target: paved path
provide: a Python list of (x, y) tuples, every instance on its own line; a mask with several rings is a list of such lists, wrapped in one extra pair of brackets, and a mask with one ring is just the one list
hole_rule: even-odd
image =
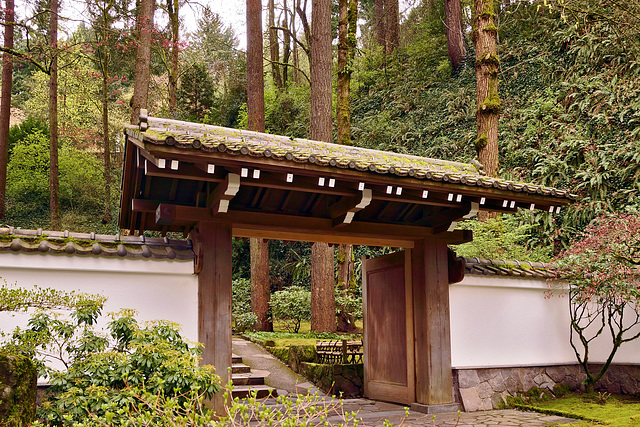
[[(357, 416), (361, 421), (360, 426), (375, 427), (384, 425), (385, 419), (397, 426), (401, 425), (419, 427), (450, 427), (519, 426), (536, 427), (579, 422), (576, 420), (555, 416), (515, 410), (501, 410), (438, 414), (434, 416), (412, 411), (406, 412), (405, 408), (401, 405), (362, 399), (344, 399), (342, 409), (346, 412), (357, 412)], [(336, 400), (326, 396), (304, 378), (292, 371), (273, 356), (256, 344), (234, 337), (233, 342), (233, 353), (244, 358), (243, 362), (252, 367), (252, 372), (265, 376), (265, 382), (278, 390), (279, 395), (285, 396), (318, 392), (320, 396), (318, 404), (330, 404)], [(264, 402), (269, 405), (278, 406), (275, 399), (269, 399)], [(340, 417), (334, 416), (328, 420), (335, 423), (340, 422)]]

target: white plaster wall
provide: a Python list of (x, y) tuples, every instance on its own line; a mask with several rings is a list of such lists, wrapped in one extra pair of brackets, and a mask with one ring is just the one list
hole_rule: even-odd
[[(453, 368), (465, 368), (565, 364), (576, 364), (575, 355), (570, 345), (570, 323), (567, 297), (554, 296), (546, 298), (547, 282), (543, 280), (467, 275), (462, 282), (450, 286), (452, 361)], [(640, 364), (640, 340), (623, 345), (614, 359), (614, 363), (625, 364)], [(590, 360), (595, 363), (605, 361), (611, 346), (611, 339), (607, 336), (602, 336), (590, 348)]]
[[(144, 321), (166, 319), (179, 323), (182, 327), (183, 335), (193, 341), (197, 341), (197, 277), (193, 273), (193, 261), (114, 258), (45, 254), (8, 253), (3, 251), (0, 255), (0, 277), (10, 284), (14, 283), (22, 287), (40, 286), (69, 291), (73, 290), (88, 293), (98, 293), (108, 297), (103, 314), (119, 311), (124, 308), (131, 308), (138, 311), (137, 319)], [(17, 325), (25, 325), (27, 316), (0, 313), (0, 331), (10, 331)], [(102, 327), (109, 320), (103, 315)]]

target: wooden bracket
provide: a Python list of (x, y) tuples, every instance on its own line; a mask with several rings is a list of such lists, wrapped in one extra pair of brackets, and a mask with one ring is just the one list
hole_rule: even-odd
[(360, 199), (358, 200), (351, 198), (345, 198), (331, 207), (329, 209), (333, 225), (335, 227), (346, 225), (351, 223), (356, 213), (365, 208), (372, 202), (372, 190), (365, 188), (362, 192)]
[[(461, 217), (463, 218), (461, 219), (468, 219), (472, 218), (477, 215), (477, 214), (479, 210), (479, 203), (475, 202), (471, 202), (471, 206), (469, 212)], [(448, 229), (446, 230), (449, 232), (453, 231), (457, 226), (458, 221), (452, 221)]]
[(224, 213), (228, 211), (230, 200), (238, 193), (240, 186), (240, 175), (233, 173), (229, 173), (223, 182), (217, 185), (214, 191), (207, 197), (207, 207), (211, 207), (213, 214)]
[(444, 212), (434, 215), (436, 217), (440, 216), (443, 219), (437, 224), (433, 225), (434, 234), (438, 234), (444, 232), (450, 232), (454, 230), (458, 222), (464, 219), (468, 219), (476, 215), (479, 209), (479, 204), (476, 202), (471, 202), (465, 206), (464, 205), (459, 208), (454, 209), (450, 209)]

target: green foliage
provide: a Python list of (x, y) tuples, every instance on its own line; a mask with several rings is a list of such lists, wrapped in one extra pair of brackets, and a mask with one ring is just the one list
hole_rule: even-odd
[(184, 73), (180, 81), (180, 87), (177, 94), (179, 108), (182, 112), (183, 119), (189, 121), (201, 122), (212, 113), (212, 109), (215, 101), (215, 89), (213, 80), (203, 64), (195, 63), (188, 69)]
[(102, 307), (107, 298), (99, 295), (77, 294), (74, 292), (69, 292), (61, 291), (49, 288), (43, 288), (36, 286), (31, 289), (18, 287), (17, 284), (9, 285), (4, 279), (0, 279), (3, 283), (0, 286), (0, 312), (7, 311), (15, 312), (26, 311), (30, 308), (34, 308), (43, 310), (52, 309), (64, 309), (71, 310), (73, 309), (94, 311), (92, 308)]
[(300, 328), (301, 321), (311, 319), (311, 297), (310, 292), (299, 286), (291, 286), (285, 290), (273, 292), (269, 304), (273, 317), (284, 322), (286, 329), (291, 332), (297, 333)]
[[(38, 129), (26, 135), (15, 144), (11, 158), (8, 163), (7, 180), (7, 216), (5, 221), (25, 227), (38, 228), (49, 222), (49, 142), (47, 136)], [(92, 230), (100, 230), (99, 215), (103, 208), (104, 178), (100, 159), (93, 153), (88, 153), (73, 146), (68, 142), (61, 145), (59, 153), (59, 195), (61, 206), (65, 211), (65, 220), (69, 222), (69, 215), (85, 218), (81, 223), (89, 223)], [(86, 230), (87, 226), (73, 228), (78, 231)]]
[(47, 123), (35, 116), (29, 116), (26, 120), (16, 125), (10, 127), (9, 131), (8, 146), (8, 153), (10, 158), (15, 145), (25, 139), (30, 135), (38, 131), (48, 139), (49, 135), (49, 131)]
[(518, 216), (504, 215), (481, 222), (476, 219), (459, 223), (459, 228), (473, 230), (473, 241), (465, 244), (452, 246), (458, 256), (469, 258), (499, 259), (524, 261), (549, 262), (552, 256), (552, 247), (540, 247), (528, 248), (527, 243), (531, 227), (522, 224)]
[(336, 288), (335, 294), (336, 310), (336, 315), (340, 315), (341, 313), (345, 313), (351, 315), (356, 319), (362, 319), (363, 314), (362, 309), (363, 302), (361, 297), (357, 297), (353, 292), (347, 289), (340, 289)]
[(257, 323), (258, 319), (256, 314), (251, 312), (251, 283), (250, 279), (239, 278), (233, 280), (232, 290), (233, 294), (232, 309), (232, 315), (235, 327), (234, 330), (238, 332), (243, 332), (254, 328), (252, 327)]

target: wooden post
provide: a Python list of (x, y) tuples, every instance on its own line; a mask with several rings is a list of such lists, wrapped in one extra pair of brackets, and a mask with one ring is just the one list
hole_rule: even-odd
[(418, 404), (429, 405), (451, 404), (453, 402), (452, 387), (449, 292), (447, 246), (444, 242), (419, 240), (412, 250), (412, 263), (415, 352), (416, 400)]
[[(198, 340), (204, 344), (201, 363), (215, 366), (216, 372), (222, 379), (225, 386), (230, 379), (229, 369), (232, 361), (232, 238), (230, 225), (208, 222), (199, 222), (198, 227), (198, 233), (194, 233), (194, 237), (200, 241), (195, 246), (200, 248), (199, 252), (201, 270), (198, 275)], [(224, 400), (221, 392), (212, 399), (213, 408), (217, 415), (224, 415)]]

